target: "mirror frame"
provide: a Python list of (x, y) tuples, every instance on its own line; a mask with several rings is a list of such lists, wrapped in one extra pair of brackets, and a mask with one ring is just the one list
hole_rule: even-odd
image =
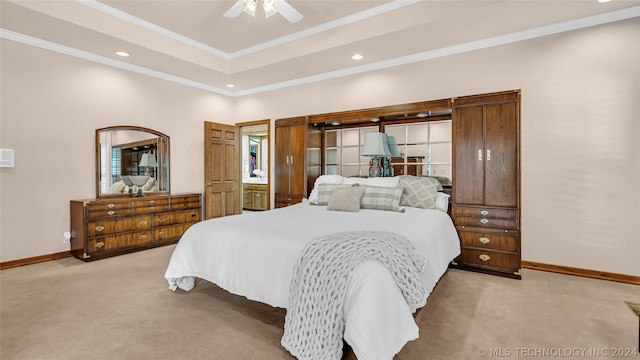
[(152, 134), (159, 138), (166, 138), (166, 149), (163, 154), (157, 154), (158, 158), (158, 169), (162, 164), (166, 163), (166, 175), (164, 175), (158, 170), (157, 180), (165, 184), (165, 189), (158, 191), (148, 193), (157, 194), (170, 194), (170, 136), (155, 130), (143, 127), (124, 125), (101, 128), (95, 130), (95, 170), (96, 180), (95, 184), (96, 188), (96, 198), (118, 197), (125, 196), (132, 196), (134, 195), (129, 193), (117, 194), (107, 193), (103, 194), (100, 190), (101, 188), (100, 184), (101, 176), (100, 170), (101, 166), (101, 152), (100, 133), (107, 131), (116, 131), (120, 130), (129, 131), (138, 131)]

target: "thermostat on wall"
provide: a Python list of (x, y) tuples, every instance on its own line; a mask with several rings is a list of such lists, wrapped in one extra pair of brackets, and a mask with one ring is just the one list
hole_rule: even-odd
[(6, 167), (13, 168), (14, 166), (14, 150), (12, 149), (0, 149), (0, 167)]

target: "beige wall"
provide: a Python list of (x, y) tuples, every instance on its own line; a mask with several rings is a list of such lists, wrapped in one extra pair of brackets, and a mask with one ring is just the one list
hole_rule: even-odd
[(62, 232), (69, 227), (68, 200), (94, 196), (93, 153), (93, 131), (99, 127), (118, 124), (132, 124), (154, 128), (171, 136), (172, 186), (173, 192), (202, 191), (202, 121), (234, 122), (322, 113), (514, 89), (522, 89), (522, 243), (524, 260), (640, 276), (640, 133), (636, 114), (640, 113), (640, 48), (636, 45), (640, 26), (638, 18), (591, 28), (365, 74), (232, 99), (28, 47), (2, 40), (2, 115), (0, 147), (16, 149), (16, 168), (0, 170), (1, 261), (65, 251), (69, 246), (62, 243)]

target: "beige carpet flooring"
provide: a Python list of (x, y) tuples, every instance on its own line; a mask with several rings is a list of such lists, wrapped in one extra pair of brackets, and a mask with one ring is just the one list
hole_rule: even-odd
[[(200, 281), (192, 292), (170, 292), (163, 276), (174, 245), (87, 263), (70, 258), (0, 271), (1, 360), (29, 359), (294, 359), (280, 345), (285, 311), (230, 294), (205, 281)], [(612, 357), (612, 348), (638, 347), (638, 318), (624, 305), (623, 300), (640, 302), (640, 287), (632, 285), (526, 270), (521, 281), (457, 270), (448, 270), (431, 295), (426, 306), (417, 313), (416, 320), (420, 328), (420, 338), (407, 344), (395, 358), (405, 360), (432, 359), (472, 359), (504, 357), (511, 358), (558, 358), (561, 352), (580, 350), (580, 358), (603, 358), (601, 348), (607, 349), (607, 357)], [(356, 359), (352, 352), (346, 359)]]

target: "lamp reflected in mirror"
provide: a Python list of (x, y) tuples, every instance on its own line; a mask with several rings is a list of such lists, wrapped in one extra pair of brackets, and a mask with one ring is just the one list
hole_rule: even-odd
[(138, 166), (146, 168), (145, 172), (145, 176), (146, 175), (153, 177), (154, 175), (153, 167), (154, 169), (157, 165), (155, 154), (149, 153), (145, 153), (141, 155), (141, 159), (140, 162)]

